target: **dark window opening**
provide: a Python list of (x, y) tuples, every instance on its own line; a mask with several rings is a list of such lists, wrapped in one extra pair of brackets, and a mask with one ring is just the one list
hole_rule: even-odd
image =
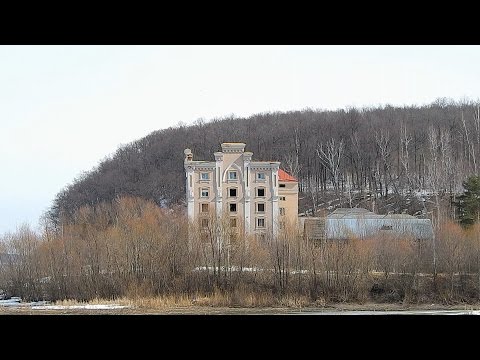
[(264, 228), (265, 226), (265, 219), (263, 218), (258, 218), (257, 221), (257, 227), (260, 228)]

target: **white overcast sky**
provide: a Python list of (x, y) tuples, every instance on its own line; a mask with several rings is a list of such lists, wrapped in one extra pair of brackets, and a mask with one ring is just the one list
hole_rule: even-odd
[(440, 97), (479, 99), (480, 46), (0, 46), (0, 235), (26, 222), (36, 227), (40, 214), (50, 206), (55, 194), (82, 172), (89, 170), (107, 155), (112, 154), (120, 145), (142, 137), (155, 130), (173, 126), (181, 122), (188, 124), (199, 118), (209, 119), (233, 114), (243, 116), (266, 111), (283, 111), (310, 108), (334, 109), (355, 106), (421, 104), (429, 103)]

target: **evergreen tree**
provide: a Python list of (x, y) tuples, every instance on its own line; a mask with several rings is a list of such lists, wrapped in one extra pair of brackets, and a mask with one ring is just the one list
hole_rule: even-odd
[(459, 196), (456, 205), (458, 207), (460, 216), (460, 223), (466, 226), (471, 225), (476, 222), (480, 220), (480, 176), (470, 176), (466, 181), (462, 183), (465, 190), (463, 194)]

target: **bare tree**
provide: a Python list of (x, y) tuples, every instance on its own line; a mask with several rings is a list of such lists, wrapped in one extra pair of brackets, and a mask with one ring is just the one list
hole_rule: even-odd
[(335, 193), (338, 197), (339, 185), (339, 181), (341, 176), (341, 172), (340, 167), (343, 156), (344, 148), (344, 144), (343, 140), (337, 141), (332, 137), (325, 145), (323, 144), (318, 145), (316, 151), (318, 156), (322, 162), (330, 172)]
[(472, 159), (473, 163), (474, 173), (476, 174), (477, 173), (477, 169), (475, 151), (474, 144), (471, 142), (469, 134), (469, 130), (467, 128), (466, 122), (463, 111), (462, 110), (461, 118), (465, 134), (467, 144), (468, 154), (468, 160), (470, 165), (470, 159)]
[(298, 132), (298, 128), (294, 128), (294, 153), (290, 152), (284, 156), (284, 161), (287, 171), (297, 179), (301, 169), (300, 156), (300, 140)]
[(384, 129), (375, 132), (375, 139), (381, 159), (382, 163), (384, 184), (385, 188), (385, 197), (389, 196), (388, 195), (388, 186), (391, 182), (397, 194), (398, 192), (394, 183), (392, 183), (391, 172), (390, 173), (391, 167), (390, 159), (392, 150), (391, 149), (391, 139), (390, 132)]
[(401, 127), (400, 138), (400, 155), (399, 153), (400, 160), (404, 174), (404, 176), (407, 182), (408, 190), (411, 190), (414, 185), (410, 173), (410, 169), (409, 162), (410, 164), (409, 148), (412, 138), (407, 132), (406, 124)]
[[(474, 113), (474, 127), (476, 135), (477, 149), (477, 154), (480, 153), (480, 105), (477, 105), (477, 108)], [(476, 171), (475, 169), (475, 173), (478, 174)]]

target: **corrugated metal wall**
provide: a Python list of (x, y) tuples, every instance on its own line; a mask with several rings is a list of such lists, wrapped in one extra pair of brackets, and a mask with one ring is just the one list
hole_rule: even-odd
[(430, 219), (397, 219), (385, 217), (381, 218), (328, 218), (327, 216), (325, 225), (326, 233), (328, 239), (341, 239), (353, 237), (363, 238), (376, 235), (380, 233), (391, 234), (397, 236), (406, 236), (418, 239), (433, 239), (433, 229)]

